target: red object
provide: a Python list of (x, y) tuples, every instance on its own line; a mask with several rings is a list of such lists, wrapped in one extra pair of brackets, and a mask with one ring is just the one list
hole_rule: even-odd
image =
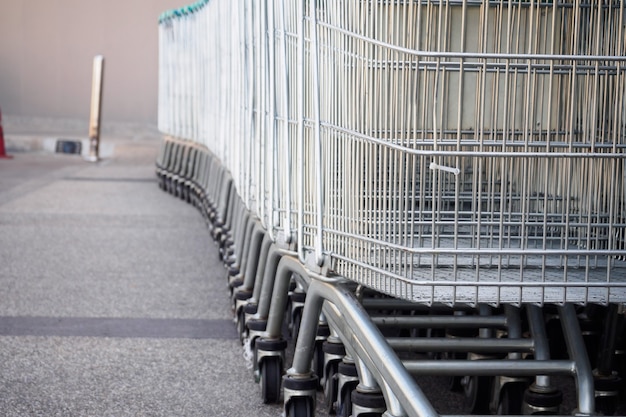
[(4, 141), (4, 137), (2, 123), (2, 118), (1, 109), (0, 111), (0, 158), (8, 159), (12, 158), (12, 156), (7, 154), (6, 153)]

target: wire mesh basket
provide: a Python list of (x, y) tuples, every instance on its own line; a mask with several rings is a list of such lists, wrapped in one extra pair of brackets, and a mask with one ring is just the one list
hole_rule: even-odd
[(426, 304), (487, 303), (604, 303), (626, 301), (626, 243), (625, 152), (626, 147), (624, 9), (622, 2), (415, 1), (380, 1), (319, 1), (315, 18), (308, 16), (317, 31), (308, 44), (308, 63), (318, 71), (318, 84), (308, 83), (311, 94), (319, 94), (319, 120), (312, 113), (303, 142), (306, 155), (314, 155), (316, 146), (321, 147), (316, 162), (322, 169), (322, 194), (315, 196), (315, 163), (301, 167), (305, 179), (304, 212), (304, 245), (312, 249), (319, 238), (336, 273), (391, 295)]

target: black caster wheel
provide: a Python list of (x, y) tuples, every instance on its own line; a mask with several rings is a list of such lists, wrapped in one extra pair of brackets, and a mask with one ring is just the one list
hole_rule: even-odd
[(287, 405), (286, 410), (286, 417), (313, 417), (313, 399), (308, 397), (293, 397)]
[(324, 380), (324, 385), (323, 389), (324, 393), (324, 410), (330, 415), (334, 415), (336, 411), (335, 407), (337, 399), (338, 392), (338, 385), (337, 374), (338, 362), (334, 361), (329, 363)]
[(343, 383), (343, 385), (338, 384), (336, 412), (339, 417), (350, 417), (352, 413), (352, 393), (356, 388), (358, 384), (358, 375), (355, 363), (348, 363), (343, 361), (338, 363), (338, 383), (342, 377), (352, 378)]
[(245, 312), (243, 308), (238, 312), (237, 317), (237, 321), (236, 326), (239, 337), (240, 342), (243, 346), (244, 339), (246, 338), (247, 334), (247, 329), (245, 321)]
[(323, 389), (322, 381), (324, 374), (325, 359), (324, 350), (324, 344), (327, 338), (330, 334), (330, 331), (327, 325), (319, 324), (317, 331), (317, 336), (314, 347), (311, 368), (313, 372), (318, 378), (318, 391)]
[(368, 411), (363, 411), (355, 415), (354, 412), (352, 417), (381, 417), (386, 409), (386, 403), (384, 397), (381, 393), (363, 393), (355, 389), (352, 393), (352, 404), (359, 407), (361, 410), (365, 409)]
[(500, 396), (497, 408), (497, 415), (521, 415), (524, 401), (524, 395), (527, 384), (522, 382), (510, 382), (503, 385), (500, 392)]
[(491, 377), (479, 376), (467, 376), (462, 379), (463, 392), (465, 397), (464, 408), (468, 414), (477, 414), (486, 415), (491, 413), (489, 408), (491, 397), (491, 391), (493, 380)]
[(353, 386), (345, 387), (345, 388), (342, 394), (341, 401), (337, 410), (337, 416), (342, 417), (350, 417), (352, 414), (352, 392), (355, 387)]
[(338, 369), (341, 359), (346, 353), (343, 344), (334, 342), (329, 342), (327, 339), (322, 345), (322, 350), (324, 354), (328, 354), (330, 358), (325, 364), (325, 368), (323, 371), (323, 379), (324, 405), (324, 410), (330, 415), (334, 415), (336, 411), (335, 406), (336, 406), (338, 391)]
[(622, 382), (621, 378), (617, 376), (610, 376), (612, 377), (600, 378), (595, 378), (595, 387), (596, 395), (595, 399), (596, 403), (596, 411), (608, 416), (615, 414), (620, 399), (619, 397), (619, 393)]
[(311, 368), (313, 372), (318, 378), (319, 383), (318, 388), (319, 389), (323, 388), (321, 384), (324, 371), (324, 353), (322, 348), (324, 341), (322, 340), (316, 340), (315, 343), (312, 361)]
[(618, 396), (599, 396), (601, 397), (596, 397), (595, 401), (596, 407), (596, 411), (606, 416), (611, 416), (615, 414), (619, 401)]
[[(228, 287), (231, 297), (235, 297), (235, 292), (238, 288), (242, 286), (244, 282), (242, 278), (240, 277), (229, 277), (228, 280)], [(250, 295), (248, 298), (252, 297)]]
[(264, 403), (275, 403), (279, 401), (282, 376), (282, 366), (280, 357), (276, 356), (270, 356), (263, 359), (260, 366), (260, 382), (262, 393), (262, 398)]
[(563, 395), (561, 391), (553, 387), (538, 387), (533, 384), (525, 390), (524, 397), (523, 414), (527, 415), (532, 414), (557, 415), (558, 416), (563, 399)]

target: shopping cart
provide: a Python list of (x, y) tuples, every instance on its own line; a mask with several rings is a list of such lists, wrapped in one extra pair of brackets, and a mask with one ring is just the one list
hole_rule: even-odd
[[(562, 397), (551, 376), (564, 374), (576, 378), (577, 414), (614, 411), (621, 383), (618, 359), (626, 298), (626, 206), (625, 5), (619, 1), (375, 1), (227, 2), (205, 1), (162, 19), (161, 49), (177, 51), (161, 59), (160, 130), (169, 135), (190, 140), (211, 154), (208, 165), (216, 170), (204, 187), (214, 184), (208, 207), (222, 206), (220, 220), (209, 219), (217, 229), (230, 270), (234, 306), (242, 338), (247, 338), (264, 401), (278, 401), (282, 387), (287, 416), (312, 416), (318, 385), (324, 388), (328, 411), (343, 415), (421, 416), (438, 414), (416, 382), (415, 375), (449, 375), (471, 400), (466, 412), (503, 414), (527, 412), (557, 413)], [(286, 308), (293, 326), (299, 329), (293, 363), (282, 379), (287, 344), (281, 334)], [(182, 177), (201, 175), (200, 164), (182, 165), (175, 162), (195, 153), (170, 145), (176, 153), (168, 166)], [(597, 327), (597, 339), (582, 335), (581, 327)], [(566, 348), (568, 356), (553, 357)]]
[[(310, 84), (314, 115), (304, 153), (315, 156), (314, 166), (303, 174), (317, 193), (305, 194), (303, 206), (312, 210), (303, 223), (303, 245), (315, 264), (326, 267), (336, 275), (397, 298), (429, 306), (476, 307), (483, 312), (486, 306), (523, 306), (531, 315), (535, 305), (557, 304), (571, 350), (581, 343), (572, 305), (624, 303), (624, 147), (623, 64), (624, 6), (619, 2), (316, 2), (309, 3), (309, 64), (315, 73)], [(383, 362), (392, 355), (391, 344), (405, 343), (415, 350), (433, 349), (444, 354), (457, 350), (452, 340), (428, 347), (428, 341), (405, 340), (384, 344), (374, 328), (348, 316), (358, 310), (358, 300), (340, 293), (340, 284), (329, 286), (314, 278), (309, 289), (302, 327), (312, 325), (326, 299), (325, 314), (359, 363), (364, 363), (361, 378), (360, 397), (382, 390), (390, 415), (431, 414), (417, 394), (402, 392), (410, 385), (408, 373), (517, 376), (566, 371), (546, 370), (556, 362), (543, 360), (515, 362), (514, 354), (498, 361)], [(579, 412), (593, 413), (593, 380), (585, 351), (570, 351), (579, 379)], [(293, 365), (285, 381), (287, 405), (291, 400), (291, 381), (307, 374), (310, 355), (297, 356), (313, 343), (311, 336), (299, 338)], [(304, 413), (311, 395), (294, 386), (294, 416)], [(481, 341), (500, 353), (519, 352), (496, 348), (499, 339)], [(537, 379), (535, 387), (548, 388), (548, 379)], [(452, 325), (435, 324), (429, 316), (431, 330)], [(426, 326), (413, 319), (406, 327)], [(467, 343), (460, 351), (477, 351)], [(544, 340), (540, 329), (534, 340)], [(497, 395), (495, 410), (504, 397)], [(527, 319), (541, 326), (537, 317)], [(312, 317), (307, 316), (310, 301)]]

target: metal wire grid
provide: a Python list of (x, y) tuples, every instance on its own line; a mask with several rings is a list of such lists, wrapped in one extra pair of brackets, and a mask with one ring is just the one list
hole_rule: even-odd
[(297, 110), (296, 92), (297, 88), (296, 67), (297, 51), (296, 14), (288, 10), (292, 5), (280, 2), (265, 4), (251, 2), (231, 4), (217, 1), (204, 1), (162, 17), (160, 27), (160, 65), (159, 128), (165, 133), (205, 145), (231, 170), (236, 187), (249, 209), (256, 214), (274, 239), (282, 232), (290, 242), (295, 234), (296, 208), (294, 204), (296, 192), (295, 172), (292, 166), (296, 160)]
[[(203, 36), (203, 42), (186, 42), (189, 54), (197, 53), (203, 58), (171, 57), (162, 65), (171, 75), (162, 103), (177, 122), (163, 123), (162, 130), (203, 142), (229, 166), (241, 195), (270, 231), (297, 229), (301, 259), (312, 253), (318, 262), (330, 257), (332, 268), (343, 276), (398, 297), (425, 303), (624, 302), (626, 298), (624, 287), (624, 100), (624, 6), (620, 3), (477, 1), (321, 1), (250, 3), (230, 5), (215, 1), (203, 3), (203, 29), (175, 29), (176, 36)], [(184, 95), (190, 87), (202, 86), (196, 98)], [(184, 71), (187, 64), (200, 67), (195, 71)], [(180, 81), (192, 72), (196, 81)], [(180, 17), (173, 25), (190, 23)]]
[(245, 78), (242, 93), (246, 116), (243, 140), (239, 145), (247, 150), (242, 167), (251, 176), (250, 183), (254, 182), (258, 197), (254, 210), (274, 241), (281, 232), (288, 243), (294, 239), (296, 215), (295, 201), (296, 189), (294, 164), (296, 157), (296, 141), (297, 129), (295, 92), (297, 88), (296, 69), (296, 46), (294, 14), (286, 12), (290, 5), (281, 3), (260, 4), (251, 2), (242, 7), (243, 28), (241, 49), (246, 52), (243, 58)]
[(244, 36), (243, 13), (238, 3), (231, 5), (215, 2), (199, 2), (189, 7), (170, 12), (161, 16), (159, 27), (159, 130), (168, 135), (185, 139), (207, 146), (231, 171), (241, 196), (250, 207), (256, 207), (258, 199), (253, 165), (258, 161), (249, 156), (259, 150), (256, 143), (244, 146), (250, 137), (243, 133), (250, 127), (243, 122), (251, 119), (244, 103), (245, 76), (242, 50)]
[[(624, 300), (624, 135), (624, 8), (620, 2), (598, 5), (503, 2), (399, 2), (319, 1), (314, 21), (317, 33), (311, 35), (316, 54), (311, 65), (319, 70), (320, 119), (317, 123), (320, 145), (313, 139), (304, 142), (310, 155), (321, 146), (318, 162), (323, 168), (323, 224), (314, 214), (305, 220), (305, 244), (313, 251), (320, 233), (323, 249), (332, 259), (332, 267), (339, 274), (392, 295), (424, 303), (522, 303), (607, 302)], [(317, 202), (312, 198), (305, 207), (315, 211)]]

